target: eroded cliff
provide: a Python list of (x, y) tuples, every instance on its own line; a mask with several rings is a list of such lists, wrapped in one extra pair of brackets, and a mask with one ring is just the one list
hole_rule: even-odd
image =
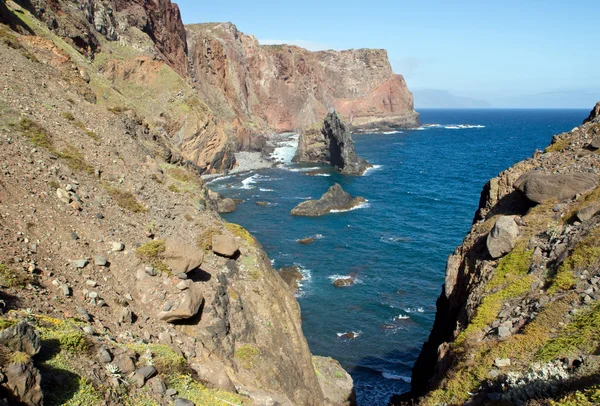
[[(93, 62), (83, 53), (92, 51), (71, 37), (55, 35), (70, 24), (89, 24), (84, 3), (47, 2), (42, 22), (15, 2), (2, 3), (2, 18), (18, 31), (0, 25), (0, 145), (0, 399), (48, 405), (76, 404), (101, 405), (164, 405), (191, 401), (198, 405), (267, 404), (297, 405), (350, 404), (352, 380), (335, 361), (312, 357), (302, 332), (299, 306), (294, 296), (270, 263), (260, 244), (241, 227), (221, 220), (200, 176), (203, 168), (181, 157), (196, 153), (186, 147), (197, 141), (200, 155), (211, 149), (210, 138), (186, 135), (186, 126), (218, 134), (219, 128), (210, 110), (176, 71), (176, 58), (165, 64), (155, 52), (157, 42), (167, 47), (184, 45), (154, 32), (155, 41), (134, 25), (115, 25), (120, 41), (108, 41), (112, 31), (104, 21), (105, 34), (92, 33), (98, 44)], [(177, 17), (170, 2), (128, 2), (128, 7), (148, 11), (141, 20)], [(128, 15), (117, 1), (109, 15), (119, 21)], [(205, 121), (185, 122), (203, 113)]]
[(599, 103), (580, 127), (553, 137), (551, 146), (516, 164), (488, 182), (483, 191), (472, 229), (463, 242), (448, 259), (445, 283), (437, 303), (437, 312), (433, 329), (414, 367), (411, 394), (395, 397), (391, 402), (397, 404), (420, 397), (420, 404), (486, 404), (490, 402), (505, 404), (593, 404), (597, 398), (597, 377), (600, 367), (596, 354), (600, 341), (598, 331), (600, 288), (600, 162), (599, 148), (600, 132)]

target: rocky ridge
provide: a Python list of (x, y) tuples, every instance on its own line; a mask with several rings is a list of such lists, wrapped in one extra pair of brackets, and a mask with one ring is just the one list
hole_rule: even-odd
[[(143, 110), (163, 102), (153, 98), (152, 80), (142, 95), (139, 88), (122, 88), (118, 93), (105, 76), (109, 63), (95, 47), (97, 59), (91, 64), (82, 49), (54, 34), (68, 23), (79, 23), (80, 3), (54, 2), (45, 9), (45, 15), (62, 6), (55, 25), (50, 17), (42, 23), (27, 10), (10, 1), (1, 3), (0, 15), (16, 29), (0, 26), (0, 145), (0, 399), (40, 404), (57, 405), (66, 403), (95, 405), (150, 404), (235, 404), (330, 405), (351, 403), (350, 378), (326, 363), (319, 372), (320, 358), (311, 355), (302, 332), (299, 305), (288, 287), (274, 269), (259, 243), (240, 226), (224, 222), (200, 175), (204, 169), (183, 158), (180, 141), (169, 135), (167, 118), (157, 127)], [(112, 60), (116, 81), (165, 71), (183, 97), (193, 97), (179, 75), (156, 55), (139, 57), (132, 66), (128, 58)], [(96, 37), (104, 51), (131, 52), (127, 42), (111, 43), (102, 35)], [(147, 39), (138, 28), (128, 27), (128, 31)], [(141, 104), (128, 107), (133, 97)], [(32, 344), (23, 344), (28, 336)]]
[(424, 345), (413, 370), (412, 393), (392, 398), (392, 405), (417, 400), (419, 404), (485, 404), (492, 402), (522, 405), (593, 404), (597, 394), (595, 377), (600, 369), (596, 351), (600, 341), (597, 333), (600, 295), (600, 156), (595, 142), (600, 134), (600, 102), (582, 125), (566, 133), (556, 135), (545, 151), (538, 151), (530, 158), (516, 164), (489, 181), (484, 188), (471, 231), (462, 243), (448, 259), (445, 283), (437, 303), (436, 319), (429, 339)]
[(363, 197), (352, 197), (349, 193), (345, 192), (339, 184), (336, 183), (327, 190), (319, 200), (308, 200), (301, 203), (291, 210), (291, 214), (297, 216), (308, 216), (312, 217), (324, 215), (333, 211), (345, 211), (353, 209), (366, 201)]

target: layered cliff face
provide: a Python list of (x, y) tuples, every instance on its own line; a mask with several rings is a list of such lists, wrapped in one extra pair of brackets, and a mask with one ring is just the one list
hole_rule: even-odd
[[(312, 357), (302, 332), (299, 307), (293, 295), (274, 269), (259, 243), (241, 227), (224, 222), (217, 213), (200, 175), (202, 169), (183, 158), (191, 142), (198, 142), (199, 155), (211, 150), (211, 138), (186, 136), (186, 128), (221, 134), (212, 113), (174, 69), (150, 53), (155, 44), (140, 29), (130, 26), (119, 34), (120, 42), (111, 42), (100, 34), (93, 63), (82, 54), (84, 48), (54, 33), (85, 14), (74, 2), (48, 4), (43, 15), (56, 11), (56, 24), (47, 19), (52, 30), (14, 2), (2, 3), (2, 17), (21, 32), (0, 25), (0, 65), (5, 68), (0, 76), (0, 206), (0, 401), (51, 405), (69, 404), (110, 405), (136, 404), (171, 405), (177, 397), (205, 405), (236, 404), (326, 405), (349, 404), (351, 397), (351, 380), (335, 362)], [(159, 7), (147, 15), (172, 16), (168, 2), (146, 3), (139, 7)], [(118, 22), (120, 3), (111, 3)], [(171, 42), (157, 33), (167, 48)], [(21, 328), (20, 320), (33, 327)], [(194, 124), (184, 118), (198, 118)]]
[(463, 242), (448, 259), (445, 284), (437, 303), (437, 313), (432, 332), (414, 367), (411, 395), (393, 398), (394, 405), (421, 396), (420, 404), (482, 404), (493, 401), (515, 404), (547, 404), (551, 400), (561, 399), (558, 404), (593, 404), (597, 392), (592, 386), (600, 369), (596, 355), (600, 340), (598, 329), (600, 290), (600, 159), (599, 150), (600, 130), (599, 103), (582, 126), (553, 137), (552, 144), (543, 152), (536, 152), (532, 158), (518, 163), (487, 183), (484, 189), (472, 229)]
[(407, 127), (418, 125), (418, 116), (413, 109), (413, 98), (402, 77), (393, 73), (385, 51), (365, 49), (342, 51), (328, 51), (312, 52), (298, 47), (285, 45), (261, 46), (253, 36), (242, 34), (232, 23), (213, 23), (186, 26), (193, 72), (207, 101), (215, 110), (255, 125), (279, 132), (292, 131), (312, 125), (327, 114), (328, 107), (336, 108), (354, 127), (378, 126)]

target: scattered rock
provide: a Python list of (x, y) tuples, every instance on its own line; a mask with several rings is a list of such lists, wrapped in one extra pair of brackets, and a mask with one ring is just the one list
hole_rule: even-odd
[(56, 191), (56, 193), (58, 197), (63, 203), (68, 204), (70, 203), (71, 199), (69, 193), (63, 189), (59, 188)]
[(147, 380), (153, 377), (158, 372), (154, 366), (146, 366), (138, 369), (135, 373), (132, 378), (137, 387), (143, 387)]
[(68, 297), (72, 295), (72, 292), (70, 287), (66, 284), (62, 284), (61, 283), (60, 288), (64, 296)]
[(191, 365), (192, 369), (197, 373), (200, 380), (207, 383), (209, 387), (211, 387), (234, 393), (236, 392), (235, 386), (229, 377), (223, 364), (217, 361), (205, 361), (207, 362), (197, 363)]
[(499, 368), (507, 367), (511, 365), (511, 362), (509, 358), (498, 358), (494, 360), (494, 365)]
[(310, 200), (302, 202), (291, 211), (291, 215), (304, 216), (320, 216), (328, 213), (333, 210), (343, 211), (345, 210), (349, 210), (367, 201), (361, 197), (353, 197), (342, 189), (340, 185), (336, 183), (318, 200)]
[(167, 322), (188, 319), (196, 315), (200, 308), (204, 299), (202, 294), (197, 284), (193, 284), (189, 289), (185, 291), (183, 300), (177, 308), (166, 311), (162, 311), (157, 314), (157, 318)]
[(514, 187), (524, 193), (528, 199), (534, 202), (539, 203), (550, 200), (558, 200), (573, 199), (576, 195), (584, 193), (592, 190), (598, 186), (599, 180), (598, 175), (590, 173), (552, 174), (544, 173), (540, 171), (533, 170), (524, 174), (514, 183)]
[(192, 282), (189, 280), (183, 280), (176, 285), (176, 288), (182, 291), (188, 289), (190, 286)]
[(91, 321), (91, 317), (86, 309), (85, 309), (81, 307), (77, 307), (76, 310), (78, 314), (79, 317), (84, 321), (89, 322)]
[(123, 307), (119, 313), (118, 320), (121, 323), (128, 324), (132, 324), (133, 322), (133, 314), (130, 308), (128, 307)]
[(506, 339), (511, 336), (511, 333), (510, 328), (509, 328), (505, 326), (502, 326), (498, 327), (498, 337), (501, 339)]
[(226, 257), (234, 257), (239, 250), (239, 246), (234, 237), (228, 234), (221, 234), (219, 235), (214, 235), (212, 239), (212, 250), (215, 254)]
[(347, 287), (352, 286), (356, 283), (355, 282), (354, 278), (350, 277), (341, 277), (343, 278), (338, 278), (334, 280), (333, 285), (336, 287)]
[(255, 203), (259, 206), (268, 206), (269, 204), (269, 202), (263, 201), (258, 201)]
[(41, 342), (39, 334), (33, 326), (23, 320), (15, 325), (5, 329), (0, 332), (0, 344), (6, 346), (11, 350), (17, 352), (23, 352), (31, 356), (39, 353), (41, 346)]
[(15, 397), (21, 402), (26, 405), (39, 406), (43, 405), (43, 394), (41, 388), (41, 376), (39, 372), (35, 367), (31, 359), (29, 359), (25, 362), (11, 363), (4, 370), (6, 380), (5, 384)]
[(73, 239), (75, 241), (79, 240), (79, 237), (75, 232), (71, 232), (71, 239)]
[(175, 401), (174, 406), (195, 406), (194, 402), (191, 401), (186, 399), (180, 398), (176, 398)]
[(135, 365), (132, 359), (128, 354), (124, 353), (117, 355), (114, 358), (113, 364), (124, 374), (132, 373), (135, 369)]
[(160, 377), (156, 377), (149, 380), (152, 388), (153, 393), (161, 395), (166, 393), (167, 388), (163, 380)]
[(593, 203), (579, 210), (576, 214), (577, 218), (581, 221), (585, 221), (589, 220), (593, 217), (599, 212), (600, 212), (600, 203), (596, 202)]
[(86, 267), (88, 265), (89, 261), (86, 259), (81, 259), (77, 260), (73, 260), (72, 263), (74, 267), (78, 269), (82, 269)]
[(111, 362), (112, 360), (112, 355), (106, 348), (102, 347), (97, 352), (98, 361), (103, 364), (107, 364)]
[(103, 256), (96, 256), (95, 261), (95, 265), (97, 266), (104, 267), (108, 266), (108, 260)]
[(178, 393), (177, 390), (173, 389), (174, 388), (170, 388), (166, 390), (165, 395), (169, 397), (173, 397), (174, 396)]
[(519, 234), (519, 228), (514, 220), (515, 216), (500, 216), (497, 220), (494, 226), (487, 237), (486, 244), (489, 252), (492, 258), (498, 258), (509, 252), (514, 248), (515, 242)]
[(594, 137), (590, 143), (589, 142), (588, 148), (595, 150), (600, 149), (600, 136), (595, 136), (597, 137)]
[(84, 332), (89, 335), (93, 335), (94, 333), (93, 327), (89, 326), (84, 326), (83, 329)]
[(116, 252), (123, 251), (125, 247), (125, 246), (123, 243), (119, 242), (113, 242), (111, 247), (111, 251)]
[(173, 274), (185, 274), (200, 267), (203, 261), (204, 256), (203, 251), (195, 247), (190, 246), (180, 240), (174, 239), (166, 240), (165, 260), (164, 261)]

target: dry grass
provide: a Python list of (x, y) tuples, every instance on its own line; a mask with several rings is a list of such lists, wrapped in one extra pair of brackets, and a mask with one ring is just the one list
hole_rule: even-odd
[(114, 187), (105, 186), (106, 191), (115, 202), (120, 207), (129, 211), (133, 213), (143, 213), (147, 212), (147, 208), (140, 204), (135, 197), (131, 192), (122, 190)]

